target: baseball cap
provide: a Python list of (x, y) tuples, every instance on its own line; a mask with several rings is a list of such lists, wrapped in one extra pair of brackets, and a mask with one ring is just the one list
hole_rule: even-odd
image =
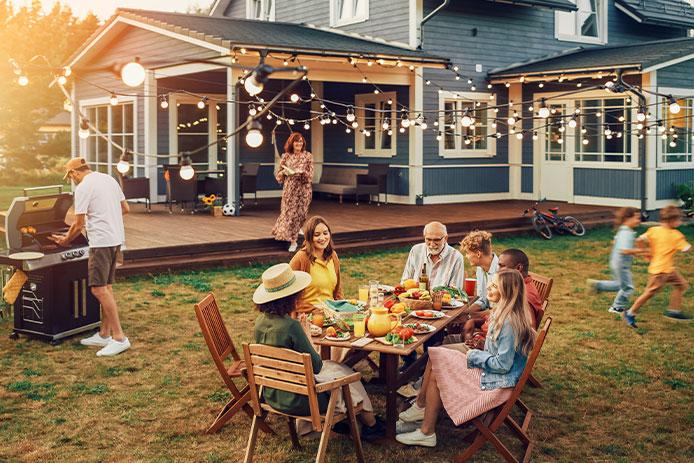
[(69, 160), (65, 165), (66, 173), (62, 179), (67, 179), (68, 175), (74, 170), (80, 167), (87, 166), (87, 163), (85, 159), (81, 157), (77, 157)]

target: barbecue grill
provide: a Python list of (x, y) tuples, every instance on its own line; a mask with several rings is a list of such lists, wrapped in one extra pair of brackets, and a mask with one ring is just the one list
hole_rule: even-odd
[[(50, 340), (52, 345), (59, 344), (63, 338), (98, 327), (100, 323), (100, 305), (89, 289), (87, 280), (89, 249), (87, 239), (81, 234), (66, 247), (58, 246), (48, 238), (53, 234), (65, 234), (69, 228), (65, 221), (66, 214), (73, 203), (72, 193), (62, 191), (62, 185), (24, 189), (24, 196), (15, 198), (5, 215), (5, 231), (8, 251), (0, 252), (0, 264), (23, 270), (28, 277), (14, 303), (14, 330), (10, 337), (17, 340), (19, 333)], [(17, 253), (35, 253), (36, 258), (29, 259)], [(45, 189), (57, 189), (59, 193), (43, 194)]]

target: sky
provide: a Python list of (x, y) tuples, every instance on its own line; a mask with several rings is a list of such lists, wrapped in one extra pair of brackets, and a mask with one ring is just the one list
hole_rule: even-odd
[[(114, 13), (116, 8), (120, 7), (152, 10), (185, 12), (188, 7), (192, 5), (197, 5), (201, 7), (208, 7), (212, 2), (212, 0), (95, 0), (61, 0), (60, 3), (64, 5), (70, 6), (75, 16), (82, 18), (90, 11), (97, 15), (101, 20), (106, 20)], [(56, 1), (54, 0), (42, 0), (41, 2), (45, 10), (50, 10)], [(16, 0), (12, 2), (17, 6), (22, 6), (30, 4), (32, 0)]]

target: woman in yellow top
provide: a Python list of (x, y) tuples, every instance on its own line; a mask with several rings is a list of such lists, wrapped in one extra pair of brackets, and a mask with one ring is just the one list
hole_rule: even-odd
[(320, 300), (324, 301), (328, 299), (339, 300), (344, 298), (341, 284), (339, 260), (334, 248), (330, 229), (324, 218), (317, 216), (309, 218), (305, 226), (305, 241), (302, 247), (290, 261), (290, 265), (293, 270), (302, 271), (311, 274), (311, 284), (303, 290), (302, 300), (297, 303), (297, 312), (304, 313), (311, 312), (316, 305), (321, 305)]

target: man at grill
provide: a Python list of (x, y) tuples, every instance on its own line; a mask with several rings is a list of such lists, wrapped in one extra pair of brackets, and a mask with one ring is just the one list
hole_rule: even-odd
[(53, 235), (53, 239), (58, 245), (66, 246), (81, 233), (85, 226), (89, 245), (88, 282), (92, 293), (100, 302), (102, 309), (102, 321), (100, 331), (90, 337), (80, 340), (83, 345), (103, 347), (96, 356), (111, 356), (116, 355), (128, 349), (131, 344), (122, 329), (119, 319), (117, 306), (112, 289), (115, 278), (116, 261), (121, 246), (124, 242), (124, 229), (122, 216), (129, 212), (129, 207), (117, 182), (110, 175), (90, 171), (85, 159), (79, 157), (68, 160), (64, 179), (70, 178), (76, 185), (74, 193), (75, 203), (75, 219), (65, 236)]

